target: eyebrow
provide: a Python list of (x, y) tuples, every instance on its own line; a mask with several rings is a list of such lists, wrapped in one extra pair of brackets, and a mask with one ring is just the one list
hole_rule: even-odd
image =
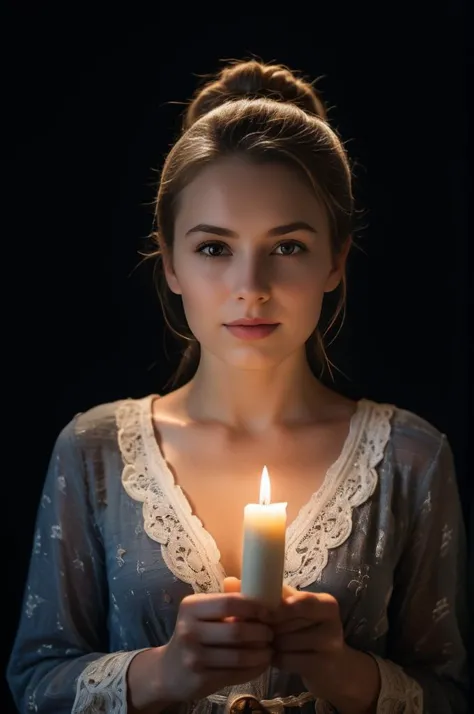
[[(298, 221), (287, 224), (278, 226), (271, 229), (267, 234), (271, 237), (276, 237), (303, 230), (316, 234), (317, 232), (315, 228), (306, 222), (302, 221)], [(238, 238), (238, 234), (231, 230), (218, 226), (201, 223), (187, 231), (186, 236), (196, 233), (206, 233), (229, 238)]]

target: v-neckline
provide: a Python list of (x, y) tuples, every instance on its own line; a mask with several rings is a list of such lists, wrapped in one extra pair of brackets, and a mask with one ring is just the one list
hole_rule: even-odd
[[(140, 427), (143, 439), (144, 454), (147, 461), (147, 469), (156, 478), (185, 530), (189, 529), (189, 535), (203, 550), (207, 555), (209, 575), (213, 581), (221, 587), (223, 580), (227, 575), (223, 566), (217, 542), (194, 511), (188, 498), (179, 483), (166, 459), (158, 441), (153, 415), (154, 400), (162, 398), (157, 394), (153, 394), (141, 400)], [(287, 525), (286, 548), (287, 553), (292, 544), (301, 537), (302, 531), (309, 520), (314, 518), (334, 495), (348, 469), (352, 466), (353, 458), (368, 420), (370, 401), (361, 398), (357, 403), (349, 423), (349, 429), (338, 457), (327, 469), (320, 486), (300, 509), (293, 520)]]

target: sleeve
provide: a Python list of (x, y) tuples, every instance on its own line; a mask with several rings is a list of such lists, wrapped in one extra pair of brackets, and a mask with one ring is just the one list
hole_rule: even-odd
[(77, 446), (73, 420), (59, 435), (52, 453), (38, 510), (34, 539), (20, 619), (7, 670), (7, 679), (16, 705), (20, 713), (33, 711), (39, 714), (91, 714), (98, 711), (119, 714), (126, 713), (126, 674), (130, 661), (137, 652), (108, 653), (107, 618), (108, 598), (103, 549), (97, 524), (94, 519), (83, 459)]
[(417, 492), (417, 501), (414, 525), (395, 573), (394, 588), (389, 608), (389, 629), (387, 651), (387, 659), (375, 658), (378, 663), (382, 684), (377, 711), (387, 713), (426, 714), (431, 711), (446, 714), (468, 714), (468, 681), (466, 643), (468, 623), (467, 592), (467, 549), (466, 536), (451, 449), (446, 437), (442, 435), (439, 449)]

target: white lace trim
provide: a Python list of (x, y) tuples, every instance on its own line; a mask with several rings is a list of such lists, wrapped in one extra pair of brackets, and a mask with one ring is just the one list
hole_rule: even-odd
[[(379, 669), (381, 684), (380, 692), (377, 702), (376, 714), (423, 714), (423, 690), (417, 681), (411, 677), (398, 665), (390, 660), (384, 659), (374, 654), (369, 652), (376, 662)], [(316, 714), (337, 714), (337, 710), (328, 702), (317, 699), (315, 705)]]
[[(221, 590), (224, 574), (220, 561), (220, 554), (212, 537), (205, 531), (200, 520), (193, 514), (189, 503), (181, 489), (175, 483), (171, 471), (167, 468), (160, 468), (155, 459), (149, 457), (150, 451), (156, 443), (151, 416), (151, 397), (144, 400), (126, 400), (117, 411), (118, 438), (120, 450), (125, 464), (122, 474), (122, 483), (130, 497), (143, 503), (144, 529), (148, 536), (160, 544), (163, 558), (170, 571), (177, 577), (192, 586), (195, 592), (215, 592)], [(194, 537), (197, 529), (200, 533), (201, 539)]]
[(127, 714), (127, 684), (126, 680), (128, 668), (133, 658), (140, 652), (145, 650), (136, 650), (129, 652), (117, 652), (101, 657), (87, 665), (77, 681), (76, 690), (76, 695), (71, 714)]
[(377, 705), (377, 714), (422, 714), (424, 705), (423, 700), (423, 691), (419, 683), (405, 672), (402, 667), (391, 661), (370, 653), (378, 664), (381, 680), (381, 689)]
[[(165, 563), (175, 576), (192, 586), (195, 592), (215, 592), (221, 590), (225, 575), (216, 543), (195, 514), (182, 490), (177, 484), (157, 444), (152, 421), (152, 403), (154, 396), (139, 400), (128, 399), (122, 402), (117, 411), (118, 441), (124, 464), (122, 475), (123, 486), (130, 497), (143, 503), (144, 529), (148, 536), (160, 544)], [(352, 528), (352, 511), (370, 498), (376, 487), (378, 478), (376, 468), (383, 457), (384, 450), (390, 435), (393, 407), (361, 400), (351, 422), (350, 432), (339, 458), (328, 470), (321, 487), (301, 510), (288, 529), (286, 549), (285, 582), (293, 587), (302, 588), (319, 579), (328, 561), (328, 551), (341, 545), (350, 535)]]
[(364, 401), (351, 425), (351, 432), (338, 459), (328, 471), (321, 487), (301, 510), (296, 520), (289, 527), (287, 537), (285, 567), (285, 582), (295, 588), (302, 588), (319, 579), (328, 562), (329, 550), (342, 545), (351, 534), (353, 509), (365, 503), (374, 493), (378, 480), (376, 468), (382, 459), (386, 445), (390, 436), (393, 407)]

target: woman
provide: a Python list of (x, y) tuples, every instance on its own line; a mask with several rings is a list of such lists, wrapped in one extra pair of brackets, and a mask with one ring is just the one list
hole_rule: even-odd
[[(166, 315), (189, 340), (180, 371), (181, 386), (167, 394), (100, 405), (74, 418), (58, 436), (42, 497), (21, 620), (7, 675), (20, 711), (89, 713), (94, 712), (235, 711), (250, 709), (358, 712), (439, 712), (457, 714), (467, 711), (466, 683), (464, 567), (465, 539), (451, 452), (446, 437), (416, 415), (390, 405), (347, 399), (322, 384), (318, 374), (325, 355), (319, 325), (324, 296), (339, 290), (343, 298), (354, 211), (349, 164), (342, 143), (327, 122), (324, 107), (312, 87), (283, 68), (250, 61), (228, 66), (197, 94), (187, 110), (184, 131), (165, 162), (157, 199), (158, 251), (163, 269), (162, 300)], [(263, 464), (269, 468), (274, 500), (288, 501), (284, 598), (274, 611), (239, 593), (241, 528), (244, 504), (255, 501)]]

